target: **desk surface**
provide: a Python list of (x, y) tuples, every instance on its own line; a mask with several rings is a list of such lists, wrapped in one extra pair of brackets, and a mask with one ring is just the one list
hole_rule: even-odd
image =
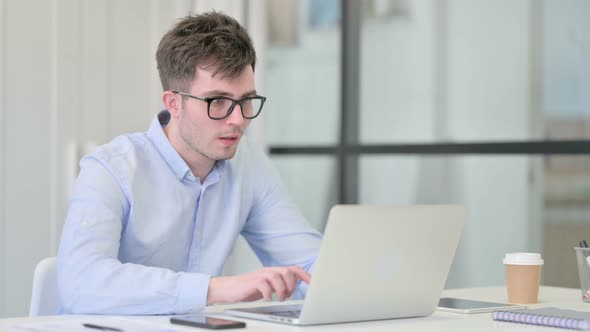
[[(464, 330), (493, 331), (501, 330), (520, 331), (565, 331), (564, 329), (556, 329), (519, 324), (493, 321), (490, 313), (474, 314), (458, 314), (436, 311), (433, 315), (427, 317), (353, 323), (324, 325), (304, 327), (298, 327), (254, 320), (238, 319), (247, 322), (247, 330), (262, 331), (368, 331), (450, 331)], [(576, 289), (541, 286), (538, 304), (529, 307), (535, 308), (554, 306), (566, 309), (590, 311), (590, 304), (582, 302), (580, 291)], [(454, 297), (479, 300), (503, 302), (507, 301), (506, 291), (505, 287), (491, 287), (487, 288), (453, 289), (444, 291), (441, 297)], [(9, 331), (16, 331), (9, 327), (19, 323), (38, 321), (60, 320), (61, 316), (50, 316), (52, 317), (17, 318), (0, 319), (0, 332)], [(163, 316), (150, 316), (148, 317), (133, 317), (133, 319), (146, 320), (166, 324), (170, 318)], [(217, 313), (230, 306), (214, 306), (206, 308), (208, 312)], [(175, 328), (186, 331), (199, 331), (198, 329), (174, 325)], [(239, 331), (244, 329), (234, 330)]]

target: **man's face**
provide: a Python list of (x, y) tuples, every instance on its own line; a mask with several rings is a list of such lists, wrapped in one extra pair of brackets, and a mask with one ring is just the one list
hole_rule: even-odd
[[(184, 96), (178, 125), (180, 137), (191, 151), (197, 154), (197, 159), (201, 156), (211, 160), (224, 160), (232, 158), (236, 152), (237, 146), (245, 130), (251, 121), (244, 119), (239, 105), (236, 105), (233, 111), (227, 118), (219, 120), (210, 119), (207, 113), (207, 102)], [(192, 83), (189, 90), (184, 92), (200, 97), (207, 97), (224, 96), (238, 100), (242, 98), (256, 94), (253, 71), (251, 66), (247, 66), (236, 78), (219, 78), (223, 75), (212, 76), (212, 71), (197, 68), (195, 75), (196, 79)]]

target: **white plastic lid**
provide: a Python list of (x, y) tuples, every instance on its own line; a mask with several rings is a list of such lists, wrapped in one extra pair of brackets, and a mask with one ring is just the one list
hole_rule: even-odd
[(537, 253), (509, 253), (504, 256), (503, 262), (504, 264), (515, 265), (543, 265), (544, 263), (543, 259), (541, 258), (541, 254)]

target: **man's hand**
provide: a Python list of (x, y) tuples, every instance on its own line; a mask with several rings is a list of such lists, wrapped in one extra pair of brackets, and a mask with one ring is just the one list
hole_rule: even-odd
[(228, 276), (211, 278), (208, 290), (207, 301), (207, 305), (214, 304), (250, 301), (255, 301), (263, 298), (270, 301), (273, 293), (277, 294), (280, 301), (283, 301), (293, 293), (299, 280), (302, 280), (308, 284), (311, 282), (311, 276), (304, 270), (298, 266), (291, 266), (289, 267), (277, 267), (265, 268), (252, 272), (235, 276)]

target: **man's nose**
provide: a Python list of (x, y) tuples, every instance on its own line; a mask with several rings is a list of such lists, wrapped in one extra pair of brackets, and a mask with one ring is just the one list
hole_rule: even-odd
[(241, 104), (236, 104), (231, 114), (226, 118), (229, 125), (239, 126), (243, 125), (243, 124), (245, 120), (242, 114)]

